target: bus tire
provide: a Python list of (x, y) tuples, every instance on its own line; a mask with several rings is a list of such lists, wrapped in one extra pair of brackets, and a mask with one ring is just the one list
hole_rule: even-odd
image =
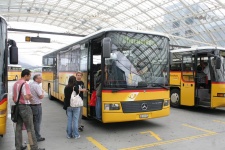
[(48, 86), (48, 97), (50, 100), (54, 100), (53, 96), (51, 94), (51, 86)]
[(18, 76), (15, 76), (15, 80), (17, 81), (18, 80)]
[(171, 106), (176, 108), (180, 107), (180, 90), (178, 89), (172, 89), (170, 93), (170, 96)]

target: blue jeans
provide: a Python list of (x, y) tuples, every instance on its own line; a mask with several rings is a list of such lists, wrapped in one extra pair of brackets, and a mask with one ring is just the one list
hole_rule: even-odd
[(33, 114), (33, 121), (34, 125), (35, 133), (37, 140), (41, 138), (40, 131), (40, 127), (42, 119), (42, 106), (40, 105), (36, 105), (38, 106), (31, 106), (31, 107)]
[(101, 97), (97, 97), (96, 106), (96, 118), (101, 120), (102, 116), (102, 106)]
[(78, 127), (78, 123), (80, 112), (80, 107), (68, 107), (67, 110), (67, 118), (68, 116), (67, 123), (67, 136), (70, 137), (75, 137), (75, 138), (79, 136)]

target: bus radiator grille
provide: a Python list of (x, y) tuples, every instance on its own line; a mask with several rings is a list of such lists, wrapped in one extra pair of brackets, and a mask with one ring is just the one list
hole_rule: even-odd
[(145, 100), (141, 101), (133, 101), (121, 102), (123, 112), (125, 113), (129, 113), (144, 112), (148, 112), (152, 111), (161, 110), (163, 106), (163, 100)]

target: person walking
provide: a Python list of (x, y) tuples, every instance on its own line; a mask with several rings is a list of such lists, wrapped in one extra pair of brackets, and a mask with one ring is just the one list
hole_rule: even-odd
[(67, 137), (68, 139), (73, 138), (77, 139), (81, 137), (80, 136), (78, 130), (78, 123), (80, 112), (80, 107), (70, 107), (70, 103), (71, 95), (73, 91), (74, 90), (78, 95), (79, 91), (79, 88), (76, 82), (76, 77), (74, 76), (70, 76), (67, 84), (64, 90), (64, 107), (62, 107), (66, 110), (67, 116)]
[[(22, 131), (23, 123), (25, 124), (28, 136), (28, 140), (31, 148), (31, 150), (46, 150), (43, 148), (38, 148), (37, 141), (35, 134), (33, 122), (33, 116), (32, 111), (30, 106), (30, 102), (32, 98), (29, 85), (26, 81), (29, 81), (31, 76), (31, 71), (27, 69), (23, 69), (21, 73), (21, 79), (14, 83), (12, 92), (12, 98), (15, 104), (19, 95), (20, 94), (21, 94), (19, 101), (18, 107), (19, 109), (19, 115), (18, 120), (16, 124), (15, 139), (15, 144), (16, 150), (20, 150), (23, 149), (22, 144)], [(19, 94), (20, 88), (22, 88), (21, 93), (20, 92)]]
[[(87, 92), (88, 90), (85, 88), (84, 83), (82, 80), (83, 74), (82, 72), (78, 71), (76, 74), (76, 78), (77, 84), (79, 87), (79, 93), (80, 91), (79, 95), (82, 99), (83, 101), (83, 92)], [(78, 128), (80, 132), (83, 131), (84, 127), (82, 124), (81, 119), (82, 119), (82, 115), (83, 107), (81, 107), (80, 110), (80, 114), (78, 124), (79, 128)]]
[(45, 138), (41, 136), (40, 132), (40, 128), (42, 119), (42, 100), (44, 97), (44, 91), (40, 85), (41, 81), (42, 83), (42, 78), (40, 74), (35, 74), (33, 78), (33, 82), (31, 84), (30, 82), (30, 87), (32, 98), (31, 103), (31, 107), (33, 114), (33, 119), (35, 134), (38, 142), (46, 140), (45, 139)]

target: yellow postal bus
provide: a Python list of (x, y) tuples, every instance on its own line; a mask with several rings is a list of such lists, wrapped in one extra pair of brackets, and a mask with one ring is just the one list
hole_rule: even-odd
[(170, 68), (170, 81), (171, 89), (170, 87), (171, 93), (171, 106), (175, 107), (179, 107), (180, 105), (189, 106), (199, 106), (212, 108), (223, 107), (225, 106), (225, 66), (224, 62), (225, 52), (225, 48), (217, 47), (193, 47), (195, 48), (172, 50), (171, 53), (172, 57), (172, 62)]
[[(100, 69), (106, 71), (102, 71), (101, 81), (102, 87), (101, 94), (102, 92), (102, 118), (101, 120), (103, 123), (142, 120), (168, 116), (170, 113), (169, 98), (170, 98), (168, 85), (169, 77), (169, 38), (164, 34), (156, 32), (149, 32), (129, 30), (108, 29), (104, 29), (88, 36), (70, 45), (50, 53), (43, 56), (43, 68), (42, 72), (43, 84), (42, 82), (43, 88), (48, 94), (50, 99), (56, 98), (62, 101), (64, 100), (64, 89), (71, 75), (76, 75), (77, 71), (83, 71), (83, 79), (85, 86), (92, 93), (96, 88), (96, 84), (95, 73)], [(83, 116), (88, 118), (90, 117), (95, 118), (95, 113), (91, 113), (90, 101), (91, 97), (90, 93), (84, 93), (84, 99)]]
[[(10, 64), (17, 64), (18, 62), (18, 49), (16, 46), (16, 45), (15, 41), (11, 40), (7, 40), (7, 24), (5, 20), (5, 19), (0, 16), (0, 55), (0, 76), (1, 74), (0, 81), (0, 136), (3, 136), (6, 132), (7, 113), (8, 97), (8, 87), (7, 74), (8, 58), (8, 54), (10, 54), (9, 58)], [(8, 50), (8, 45), (10, 45), (10, 47)], [(7, 52), (9, 51), (10, 53)]]
[(8, 80), (17, 80), (21, 77), (21, 73), (22, 69), (21, 65), (10, 65), (12, 64), (8, 65)]

